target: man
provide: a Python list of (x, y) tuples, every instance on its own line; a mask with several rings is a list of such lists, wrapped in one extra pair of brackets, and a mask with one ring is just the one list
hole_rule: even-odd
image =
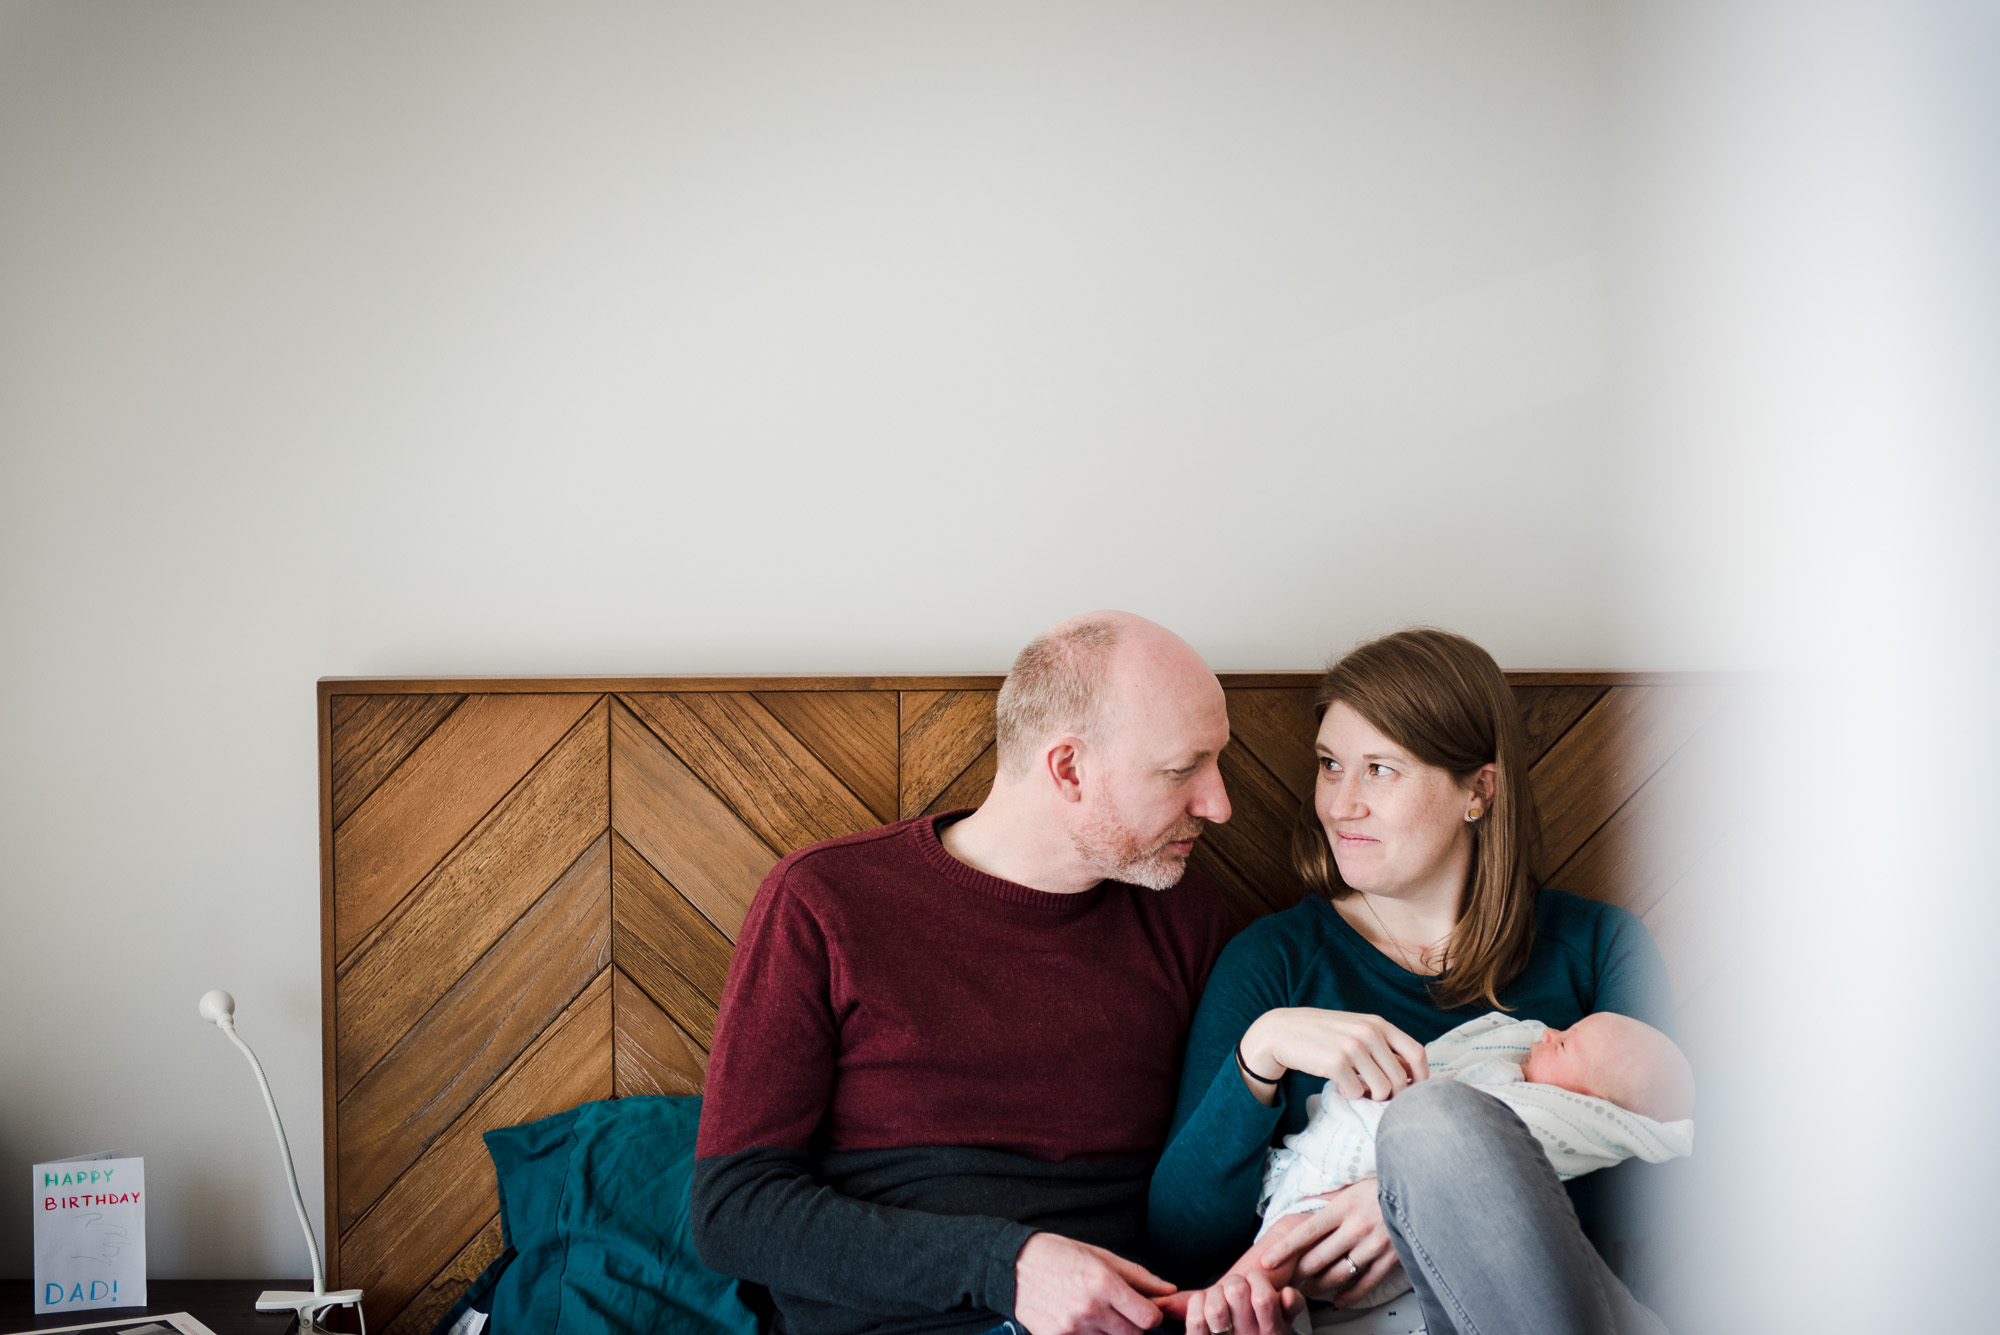
[(1018, 658), (997, 702), (997, 779), (977, 811), (919, 818), (816, 845), (788, 856), (768, 875), (745, 922), (722, 1003), (709, 1064), (692, 1199), (694, 1240), (709, 1266), (768, 1286), (784, 1329), (802, 1335), (989, 1331), (1009, 1320), (1032, 1335), (1140, 1331), (1162, 1320), (1151, 1298), (1173, 1289), (1130, 1259), (1144, 1250), (1147, 1179), (1168, 1128), (1181, 1049), (1198, 995), (1227, 932), (1213, 886), (1185, 866), (1203, 827), (1231, 814), (1216, 760), (1230, 733), (1219, 682), (1185, 641), (1129, 613), (1097, 612), (1065, 622), (1031, 643)]

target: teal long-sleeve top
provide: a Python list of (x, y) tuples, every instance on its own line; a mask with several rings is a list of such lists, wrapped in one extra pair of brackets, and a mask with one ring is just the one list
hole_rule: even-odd
[[(1254, 1238), (1265, 1154), (1285, 1137), (1305, 1128), (1307, 1099), (1323, 1087), (1325, 1079), (1293, 1071), (1282, 1077), (1275, 1106), (1266, 1108), (1251, 1095), (1234, 1068), (1235, 1047), (1254, 1020), (1271, 1009), (1309, 1007), (1379, 1015), (1423, 1044), (1492, 1008), (1482, 1003), (1446, 1011), (1432, 1002), (1428, 978), (1403, 969), (1354, 930), (1327, 901), (1316, 897), (1252, 923), (1228, 945), (1213, 970), (1192, 1025), (1168, 1142), (1151, 1181), (1148, 1230), (1153, 1254), (1168, 1276), (1186, 1284), (1210, 1282), (1240, 1256)], [(1534, 944), (1525, 970), (1500, 993), (1510, 1013), (1561, 1029), (1600, 1009), (1626, 1014), (1673, 1035), (1673, 1002), (1661, 955), (1644, 925), (1628, 910), (1546, 888), (1537, 893)], [(1633, 1184), (1610, 1181), (1652, 1167), (1634, 1159), (1567, 1184), (1586, 1234), (1604, 1252), (1609, 1199), (1630, 1191)]]

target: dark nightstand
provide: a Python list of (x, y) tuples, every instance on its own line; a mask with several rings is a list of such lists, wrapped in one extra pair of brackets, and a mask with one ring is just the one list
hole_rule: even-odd
[(190, 1313), (218, 1335), (285, 1335), (295, 1324), (292, 1313), (258, 1313), (253, 1306), (258, 1294), (268, 1289), (310, 1290), (310, 1280), (149, 1280), (148, 1287), (149, 1304), (143, 1308), (121, 1308), (34, 1316), (33, 1282), (29, 1280), (0, 1281), (0, 1333), (127, 1319), (141, 1325), (146, 1314)]

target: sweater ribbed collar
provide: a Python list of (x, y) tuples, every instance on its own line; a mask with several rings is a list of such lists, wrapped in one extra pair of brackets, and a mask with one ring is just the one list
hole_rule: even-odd
[(1054, 915), (1072, 916), (1086, 912), (1097, 904), (1103, 895), (1105, 886), (1118, 883), (1106, 882), (1087, 891), (1071, 894), (1050, 893), (996, 877), (965, 864), (950, 854), (942, 844), (939, 832), (944, 826), (973, 813), (972, 808), (942, 813), (912, 822), (910, 832), (926, 862), (940, 875), (956, 886), (1000, 902)]

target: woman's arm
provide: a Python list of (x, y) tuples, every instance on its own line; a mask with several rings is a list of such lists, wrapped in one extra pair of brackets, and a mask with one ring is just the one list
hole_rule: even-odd
[[(1409, 1085), (1428, 1078), (1427, 1055), (1423, 1046), (1380, 1016), (1319, 1008), (1287, 1008), (1267, 1011), (1249, 1026), (1234, 1054), (1239, 1074), (1252, 1094), (1268, 1106), (1275, 1101), (1275, 1075), (1291, 1069), (1333, 1083), (1339, 1098), (1385, 1101)], [(1260, 1073), (1271, 1073), (1273, 1079), (1260, 1078)]]
[[(1255, 1232), (1265, 1157), (1281, 1124), (1303, 1125), (1303, 1101), (1326, 1080), (1333, 1079), (1344, 1096), (1385, 1099), (1429, 1074), (1422, 1045), (1378, 1016), (1292, 1005), (1301, 969), (1326, 969), (1323, 959), (1292, 959), (1283, 916), (1254, 925), (1230, 943), (1215, 967), (1191, 1029), (1169, 1141), (1152, 1180), (1148, 1222), (1153, 1251), (1182, 1280), (1208, 1278), (1226, 1268)], [(1325, 989), (1315, 989), (1315, 999), (1331, 1000)]]
[(1220, 957), (1206, 987), (1191, 1028), (1168, 1140), (1152, 1179), (1149, 1203), (1149, 1229), (1153, 1254), (1175, 1279), (1205, 1279), (1227, 1268), (1254, 1234), (1265, 1153), (1271, 1144), (1285, 1105), (1282, 1090), (1271, 1107), (1253, 1097), (1235, 1068), (1236, 1045), (1254, 1021), (1266, 1011), (1286, 1005), (1289, 998), (1288, 970), (1271, 932), (1257, 923), (1233, 940)]
[(1674, 1038), (1675, 1034), (1675, 1009), (1671, 987), (1660, 951), (1643, 922), (1629, 911), (1611, 906), (1603, 906), (1594, 945), (1595, 985), (1592, 1010), (1608, 1010), (1637, 1019)]

